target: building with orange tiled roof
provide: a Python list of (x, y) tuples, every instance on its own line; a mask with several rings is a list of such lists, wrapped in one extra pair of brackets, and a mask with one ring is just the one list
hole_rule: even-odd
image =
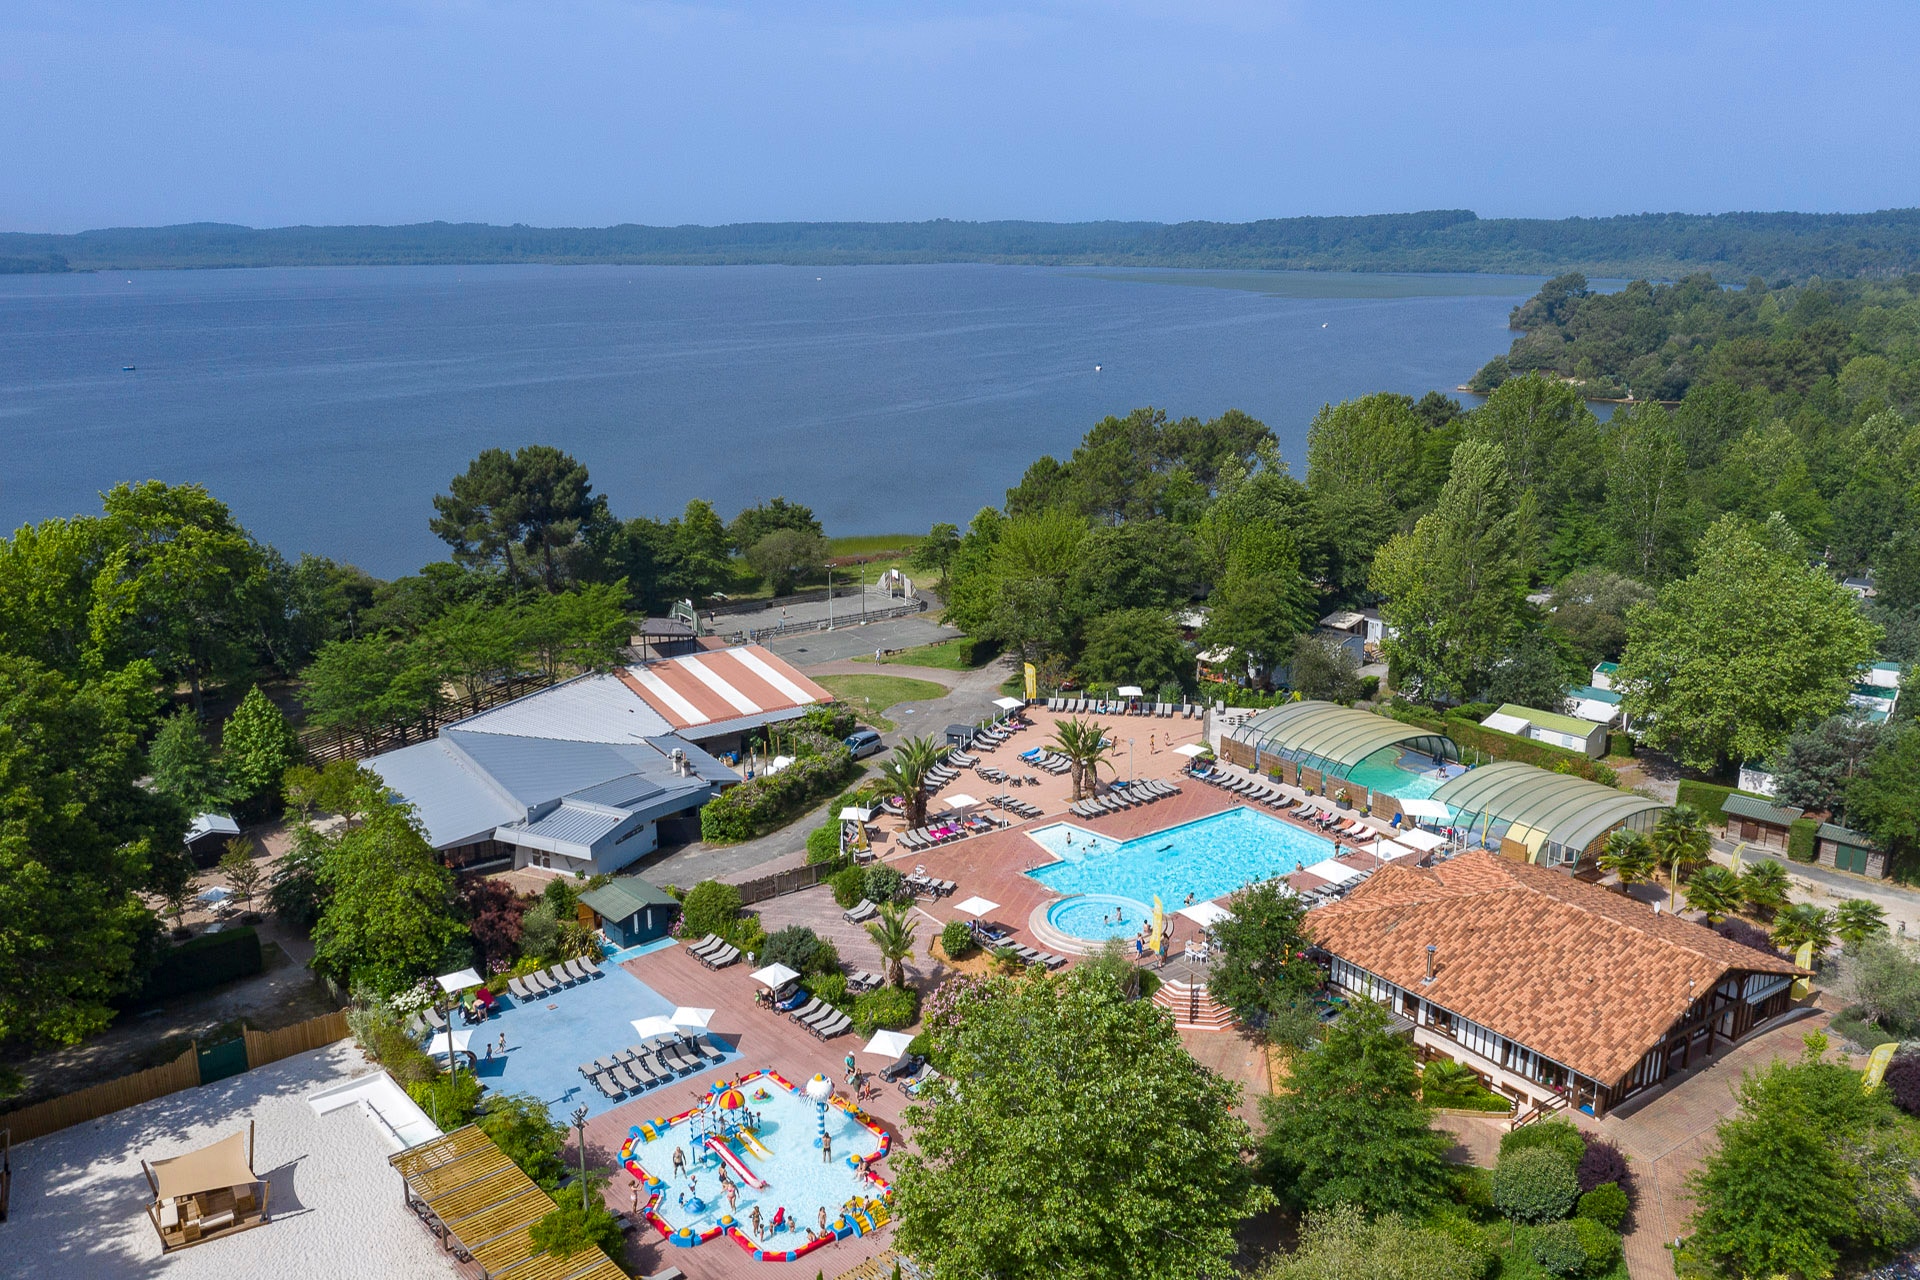
[(1752, 1032), (1790, 1009), (1794, 965), (1624, 896), (1544, 868), (1474, 850), (1430, 868), (1393, 864), (1310, 916), (1314, 945), (1330, 959), (1335, 985), (1384, 1002), (1413, 1025), (1414, 1042), (1429, 1053), (1463, 1063), (1524, 1105), (1569, 1103), (1596, 1115)]

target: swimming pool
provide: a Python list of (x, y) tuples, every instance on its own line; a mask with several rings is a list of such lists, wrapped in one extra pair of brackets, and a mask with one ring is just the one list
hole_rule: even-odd
[[(1334, 856), (1336, 848), (1331, 840), (1250, 809), (1239, 807), (1122, 843), (1064, 822), (1027, 833), (1060, 861), (1026, 873), (1051, 891), (1064, 896), (1092, 895), (1124, 900), (1149, 912), (1156, 893), (1169, 911), (1177, 909), (1191, 893), (1196, 901), (1224, 897), (1249, 884), (1286, 874)], [(1140, 917), (1131, 914), (1131, 926), (1120, 933), (1080, 931), (1049, 913), (1049, 921), (1063, 932), (1095, 940), (1138, 933)], [(1084, 909), (1098, 930), (1099, 905)], [(1070, 919), (1083, 918), (1069, 907)]]
[(1077, 894), (1051, 905), (1046, 916), (1048, 925), (1072, 937), (1094, 941), (1116, 938), (1126, 939), (1138, 934), (1151, 915), (1151, 904), (1111, 894)]
[[(871, 1231), (875, 1225), (869, 1202), (891, 1196), (887, 1182), (867, 1170), (890, 1149), (889, 1139), (838, 1093), (825, 1110), (825, 1129), (832, 1142), (832, 1160), (824, 1160), (815, 1142), (820, 1122), (814, 1104), (791, 1082), (772, 1070), (752, 1072), (731, 1085), (743, 1110), (724, 1115), (714, 1103), (725, 1090), (711, 1094), (707, 1107), (634, 1126), (621, 1153), (623, 1166), (644, 1180), (651, 1201), (647, 1220), (671, 1245), (694, 1246), (725, 1235), (761, 1260), (786, 1261), (790, 1253), (810, 1251), (807, 1230), (819, 1230), (823, 1209), (830, 1234), (818, 1242)], [(704, 1140), (710, 1131), (727, 1150), (738, 1188), (737, 1202), (731, 1209), (718, 1187), (722, 1158)], [(676, 1175), (671, 1157), (677, 1148), (688, 1158), (685, 1171)], [(756, 1189), (737, 1175), (740, 1166), (766, 1185)], [(760, 1209), (762, 1232), (755, 1236), (751, 1224), (754, 1207)], [(778, 1215), (793, 1225), (777, 1230), (771, 1224)]]
[[(1433, 758), (1422, 753), (1391, 747), (1369, 756), (1348, 770), (1348, 782), (1368, 791), (1378, 791), (1402, 799), (1427, 798), (1452, 776), (1465, 771), (1461, 765), (1448, 763), (1436, 764)], [(1330, 793), (1339, 787), (1339, 780), (1328, 781), (1327, 789)]]

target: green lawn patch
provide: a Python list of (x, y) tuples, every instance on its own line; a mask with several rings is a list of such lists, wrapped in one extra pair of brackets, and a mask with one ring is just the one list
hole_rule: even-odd
[[(967, 637), (957, 637), (949, 640), (902, 650), (880, 659), (882, 664), (899, 664), (958, 671), (975, 670), (993, 660), (999, 652), (994, 645)], [(853, 660), (872, 664), (874, 658), (863, 656)]]
[(903, 558), (925, 535), (897, 533), (891, 534), (843, 536), (828, 538), (829, 555), (835, 557), (854, 555), (871, 555), (883, 552), (898, 552)]
[(906, 677), (877, 675), (833, 675), (816, 677), (815, 681), (851, 707), (863, 722), (883, 731), (892, 730), (896, 725), (882, 714), (888, 708), (902, 702), (931, 700), (945, 696), (949, 688), (934, 682)]

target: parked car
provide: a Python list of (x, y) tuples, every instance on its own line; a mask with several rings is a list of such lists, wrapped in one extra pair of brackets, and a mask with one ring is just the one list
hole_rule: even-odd
[(880, 733), (870, 729), (858, 729), (844, 740), (854, 759), (858, 760), (866, 756), (879, 753), (883, 748)]

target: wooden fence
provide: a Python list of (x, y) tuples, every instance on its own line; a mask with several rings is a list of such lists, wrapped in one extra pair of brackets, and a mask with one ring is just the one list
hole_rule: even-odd
[(527, 675), (501, 681), (471, 697), (459, 698), (420, 717), (384, 723), (366, 731), (342, 728), (303, 730), (299, 736), (300, 745), (309, 763), (323, 764), (342, 759), (355, 760), (369, 757), (391, 749), (431, 739), (441, 726), (475, 715), (481, 711), (547, 687), (556, 682), (543, 675)]
[(0, 1115), (0, 1124), (11, 1130), (12, 1141), (23, 1142), (200, 1084), (197, 1043), (171, 1062)]
[(737, 884), (743, 905), (748, 905), (806, 889), (818, 884), (838, 868), (830, 864), (812, 864)]
[(290, 1056), (326, 1046), (345, 1038), (350, 1034), (345, 1010), (338, 1010), (288, 1027), (266, 1032), (243, 1028), (249, 1070)]
[[(11, 1130), (11, 1141), (24, 1142), (201, 1084), (198, 1042), (170, 1063), (102, 1083), (0, 1115), (0, 1129)], [(249, 1069), (338, 1041), (350, 1034), (344, 1009), (271, 1032), (243, 1029)]]

